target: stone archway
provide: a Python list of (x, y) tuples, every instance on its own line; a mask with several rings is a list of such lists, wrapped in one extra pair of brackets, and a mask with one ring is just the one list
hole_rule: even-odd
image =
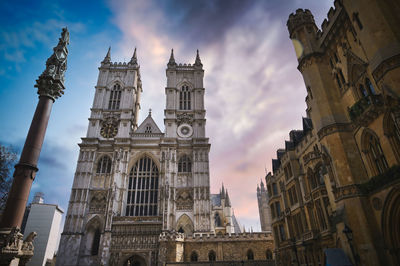
[(400, 222), (400, 186), (395, 186), (386, 198), (382, 214), (382, 230), (385, 242), (385, 246), (389, 253), (388, 255), (392, 258), (393, 265), (400, 265)]
[(127, 259), (123, 265), (126, 266), (146, 266), (147, 264), (144, 258), (138, 255), (133, 255)]

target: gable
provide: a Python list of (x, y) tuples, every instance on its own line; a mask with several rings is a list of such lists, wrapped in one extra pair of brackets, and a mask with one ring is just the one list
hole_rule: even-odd
[(140, 125), (138, 128), (135, 133), (146, 133), (159, 134), (163, 133), (161, 131), (151, 116), (151, 114), (149, 114), (146, 118)]

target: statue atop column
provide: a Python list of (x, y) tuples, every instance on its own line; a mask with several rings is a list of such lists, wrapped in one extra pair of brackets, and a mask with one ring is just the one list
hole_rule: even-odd
[(62, 95), (65, 89), (64, 84), (64, 75), (67, 68), (67, 61), (69, 38), (69, 33), (67, 28), (63, 28), (57, 46), (53, 48), (53, 53), (46, 62), (46, 68), (36, 81), (35, 87), (38, 88), (39, 99), (23, 149), (19, 162), (15, 167), (13, 182), (1, 220), (0, 227), (0, 265), (25, 265), (33, 255), (33, 241), (36, 236), (36, 232), (31, 232), (24, 241), (20, 229), (26, 206), (32, 184), (38, 170), (37, 164), (42, 146), (50, 115), (52, 106), (56, 99)]

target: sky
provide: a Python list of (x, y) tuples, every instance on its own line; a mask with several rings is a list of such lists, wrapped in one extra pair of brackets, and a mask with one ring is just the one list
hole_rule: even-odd
[(81, 137), (85, 137), (100, 64), (110, 45), (112, 62), (128, 62), (136, 46), (140, 66), (143, 88), (139, 121), (143, 121), (151, 107), (156, 124), (163, 130), (163, 111), (165, 107), (166, 65), (173, 47), (177, 63), (194, 63), (198, 48), (205, 72), (206, 133), (211, 143), (210, 162), (211, 193), (218, 193), (222, 183), (228, 191), (236, 217), (248, 230), (260, 231), (256, 192), (257, 186), (271, 169), (271, 160), (276, 157), (276, 149), (283, 147), (291, 129), (301, 129), (301, 119), (305, 114), (305, 101), (306, 91), (301, 74), (297, 69), (297, 58), (286, 27), (287, 17), (298, 8), (309, 8), (315, 16), (316, 24), (320, 26), (333, 2), (329, 0), (206, 0), (198, 1), (176, 0), (122, 0), (104, 1), (5, 0), (0, 2), (0, 119), (0, 144), (11, 145), (20, 153), (38, 101), (35, 81), (45, 68), (45, 63), (58, 41), (62, 27), (67, 26), (70, 32), (70, 41), (65, 86), (65, 94), (54, 103), (38, 165), (39, 169), (31, 190), (30, 201), (36, 191), (45, 192), (45, 202), (57, 204), (66, 211), (75, 170)]

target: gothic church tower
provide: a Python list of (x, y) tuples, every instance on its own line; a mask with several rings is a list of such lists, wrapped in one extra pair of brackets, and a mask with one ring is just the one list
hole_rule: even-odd
[(111, 243), (111, 231), (113, 215), (123, 215), (121, 200), (124, 195), (126, 185), (129, 147), (129, 138), (137, 126), (140, 97), (142, 86), (140, 78), (140, 68), (137, 62), (136, 49), (129, 63), (111, 63), (110, 48), (99, 69), (99, 74), (86, 137), (81, 139), (80, 152), (78, 160), (63, 232), (60, 241), (60, 248), (57, 265), (95, 265), (105, 264), (108, 257)]
[(198, 51), (194, 64), (176, 64), (172, 50), (166, 73), (167, 77), (165, 120), (165, 136), (161, 144), (162, 156), (162, 163), (166, 174), (165, 178), (168, 191), (165, 205), (164, 220), (164, 230), (175, 230), (187, 233), (210, 231), (210, 220), (211, 207), (210, 200), (209, 156), (210, 145), (205, 133), (206, 118), (205, 118), (203, 77), (204, 73)]

